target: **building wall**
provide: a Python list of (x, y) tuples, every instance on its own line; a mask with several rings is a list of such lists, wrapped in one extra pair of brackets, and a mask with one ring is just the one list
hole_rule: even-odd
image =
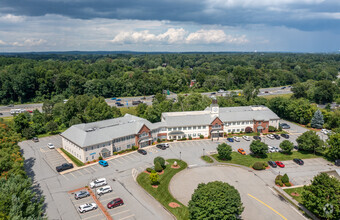
[(84, 147), (82, 148), (84, 153), (84, 158), (83, 162), (86, 162), (95, 160), (99, 158), (101, 151), (105, 148), (110, 151), (110, 155), (112, 155), (112, 142), (104, 142), (95, 145)]
[(253, 130), (253, 121), (249, 121), (250, 120), (246, 121), (225, 121), (224, 124), (224, 132), (229, 133), (233, 133), (231, 132), (237, 133), (242, 132), (240, 131), (244, 132), (246, 127), (251, 127)]
[[(184, 132), (184, 135), (182, 135), (178, 135), (182, 138), (184, 136), (188, 139), (191, 135), (192, 138), (199, 138), (200, 135), (204, 135), (202, 136), (207, 137), (209, 136), (209, 125), (200, 125), (198, 126), (186, 126), (172, 127), (168, 127), (166, 133), (167, 135), (167, 139), (172, 139), (172, 135), (170, 135), (168, 134), (172, 131), (180, 131)], [(178, 136), (176, 138), (178, 139)]]
[(81, 161), (84, 162), (85, 158), (83, 149), (77, 145), (67, 139), (63, 137), (62, 138), (62, 145), (65, 150)]
[(209, 135), (211, 135), (211, 131), (213, 130), (215, 126), (220, 126), (221, 130), (222, 133), (223, 131), (223, 127), (224, 129), (223, 122), (218, 118), (216, 118), (209, 126)]
[(258, 126), (262, 126), (263, 128), (262, 133), (268, 133), (269, 125), (269, 121), (255, 121), (254, 119), (254, 129), (253, 127), (254, 132), (259, 132), (257, 129)]

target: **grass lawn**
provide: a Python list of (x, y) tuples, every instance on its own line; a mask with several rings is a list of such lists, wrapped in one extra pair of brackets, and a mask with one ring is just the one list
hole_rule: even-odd
[(125, 115), (127, 113), (133, 115), (137, 115), (136, 106), (133, 106), (129, 107), (125, 107), (119, 108), (121, 112), (122, 115)]
[(282, 94), (268, 95), (260, 96), (267, 99), (268, 100), (272, 99), (276, 97), (289, 98), (294, 94), (292, 93), (288, 94)]
[(221, 160), (218, 158), (218, 154), (211, 155), (218, 161), (221, 162), (237, 164), (245, 166), (250, 167), (256, 162), (261, 161), (266, 161), (270, 160), (277, 161), (282, 161), (291, 160), (295, 158), (305, 159), (314, 158), (320, 157), (320, 156), (309, 153), (302, 152), (298, 151), (294, 151), (290, 154), (285, 154), (277, 152), (273, 153), (269, 153), (265, 156), (267, 157), (259, 158), (258, 158), (252, 155), (240, 155), (242, 154), (236, 152), (232, 152), (231, 157), (233, 158), (230, 160)]
[(210, 157), (206, 155), (202, 156), (201, 155), (201, 159), (202, 159), (208, 163), (213, 163), (213, 159)]
[(2, 117), (1, 120), (2, 118), (4, 122), (9, 122), (13, 120), (15, 118), (12, 116), (8, 116), (6, 117)]
[(78, 167), (80, 166), (84, 166), (84, 163), (79, 160), (68, 152), (62, 148), (60, 148), (62, 152), (66, 154), (65, 155), (69, 157)]
[[(143, 173), (139, 174), (137, 178), (137, 182), (150, 194), (175, 216), (179, 220), (185, 220), (189, 218), (188, 208), (181, 203), (172, 196), (169, 191), (169, 184), (171, 179), (174, 175), (187, 167), (187, 164), (183, 161), (176, 160), (180, 168), (178, 169), (172, 169), (171, 166), (174, 163), (175, 159), (170, 159), (166, 161), (170, 163), (165, 168), (163, 175), (159, 175), (159, 184), (158, 188), (153, 188), (150, 183), (149, 174), (143, 172)], [(171, 202), (175, 202), (181, 206), (177, 208), (172, 208), (168, 205)]]
[[(300, 203), (302, 203), (302, 192), (304, 191), (303, 187), (296, 187), (298, 188), (293, 188), (285, 189), (283, 190), (297, 201)], [(292, 193), (297, 193), (300, 195), (298, 196), (294, 196), (290, 194)]]

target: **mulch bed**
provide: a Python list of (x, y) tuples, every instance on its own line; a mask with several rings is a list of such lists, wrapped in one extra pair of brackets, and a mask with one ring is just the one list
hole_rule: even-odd
[(153, 188), (158, 188), (158, 185), (152, 185)]
[(180, 167), (178, 164), (177, 166), (171, 165), (171, 168), (175, 169), (179, 169)]
[(295, 192), (291, 193), (292, 196), (300, 196), (300, 194)]
[(172, 202), (168, 204), (170, 205), (169, 206), (172, 208), (176, 208), (181, 206), (177, 203), (173, 202)]
[(162, 172), (156, 172), (160, 175), (164, 174), (164, 170), (160, 171)]

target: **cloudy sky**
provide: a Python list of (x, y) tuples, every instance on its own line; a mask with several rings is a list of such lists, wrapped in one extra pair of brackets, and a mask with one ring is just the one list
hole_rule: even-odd
[(128, 50), (135, 51), (171, 51), (175, 52), (192, 51), (278, 51), (305, 52), (334, 52), (340, 50), (340, 0), (0, 0), (0, 52), (53, 51), (70, 51), (74, 50), (91, 51), (103, 50), (108, 51)]

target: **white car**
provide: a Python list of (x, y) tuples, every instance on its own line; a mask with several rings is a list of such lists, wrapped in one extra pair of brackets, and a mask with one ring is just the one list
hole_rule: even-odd
[(91, 182), (90, 183), (90, 187), (92, 188), (96, 188), (102, 186), (107, 185), (107, 183), (105, 178), (100, 178), (95, 180)]
[(268, 134), (267, 137), (271, 139), (274, 139), (275, 138), (274, 135), (270, 134)]
[(98, 189), (97, 190), (97, 194), (100, 195), (107, 193), (112, 192), (112, 188), (109, 186), (106, 186), (102, 187)]
[(233, 137), (234, 141), (239, 142), (240, 142), (240, 138), (238, 137)]
[(332, 131), (330, 131), (326, 129), (322, 129), (321, 132), (322, 133), (326, 135), (330, 133)]
[(280, 152), (282, 150), (278, 147), (274, 147), (275, 151), (276, 152)]
[(268, 146), (268, 151), (269, 153), (276, 152), (275, 147), (271, 146)]
[(249, 136), (243, 136), (242, 138), (247, 141), (251, 141), (250, 140)]
[(87, 204), (80, 205), (78, 209), (80, 213), (82, 213), (90, 211), (98, 208), (97, 204), (95, 203), (85, 203)]
[(52, 143), (48, 143), (47, 145), (49, 149), (54, 149), (55, 148), (53, 144)]

